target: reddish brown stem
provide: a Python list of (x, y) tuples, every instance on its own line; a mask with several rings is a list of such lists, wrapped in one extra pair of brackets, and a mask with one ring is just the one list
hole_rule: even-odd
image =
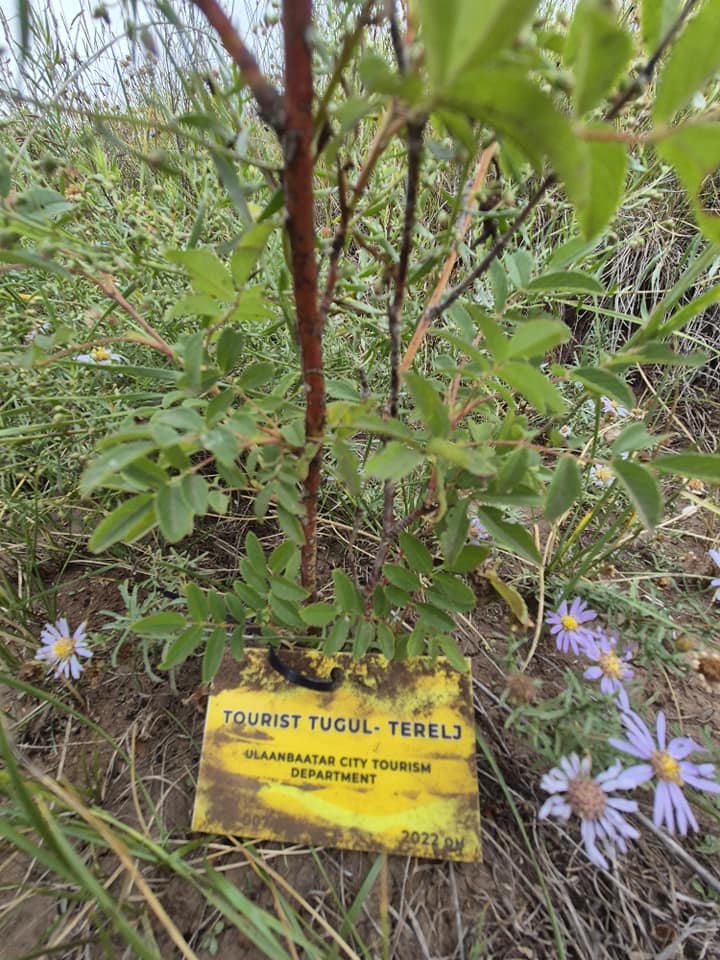
[(262, 73), (256, 60), (246, 46), (230, 20), (215, 0), (191, 0), (205, 16), (240, 71), (243, 79), (250, 89), (258, 105), (260, 113), (264, 120), (281, 135), (285, 124), (283, 100), (280, 94)]
[(317, 501), (320, 482), (322, 446), (325, 424), (325, 391), (322, 346), (322, 320), (318, 305), (318, 281), (314, 242), (313, 157), (312, 152), (313, 123), (312, 116), (313, 85), (310, 42), (312, 15), (312, 0), (283, 0), (282, 17), (285, 51), (285, 129), (282, 139), (285, 161), (285, 193), (298, 331), (306, 399), (305, 433), (306, 443), (315, 447), (304, 484), (303, 499), (306, 512), (304, 519), (304, 540), (301, 559), (302, 584), (314, 595), (316, 589), (317, 525)]

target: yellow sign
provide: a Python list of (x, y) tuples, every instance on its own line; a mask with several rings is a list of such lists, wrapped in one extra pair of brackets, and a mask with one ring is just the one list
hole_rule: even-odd
[(268, 662), (267, 650), (250, 650), (240, 663), (227, 656), (214, 681), (209, 700), (193, 822), (193, 830), (360, 850), (386, 850), (410, 855), (468, 861), (480, 857), (480, 827), (470, 675), (457, 673), (445, 659), (416, 658), (390, 662), (380, 655), (371, 655), (358, 662), (348, 653), (328, 658), (312, 651), (282, 652), (283, 661), (300, 674), (327, 677), (335, 667), (343, 671), (343, 681), (332, 691), (309, 690), (290, 682)]

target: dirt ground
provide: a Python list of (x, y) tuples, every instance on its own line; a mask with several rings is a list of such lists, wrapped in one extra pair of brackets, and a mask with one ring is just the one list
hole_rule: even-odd
[[(550, 958), (558, 956), (553, 922), (571, 958), (624, 958), (628, 960), (720, 958), (720, 897), (701, 883), (670, 842), (648, 831), (611, 873), (591, 869), (580, 847), (556, 824), (536, 820), (541, 796), (537, 758), (519, 732), (505, 729), (509, 709), (502, 699), (507, 679), (497, 663), (511, 626), (505, 606), (482, 581), (477, 614), (461, 623), (460, 642), (473, 663), (475, 720), (493, 754), (515, 809), (514, 813), (495, 770), (481, 750), (477, 750), (484, 862), (462, 864), (389, 856), (383, 882), (376, 882), (357, 919), (357, 930), (374, 957), (381, 957), (383, 914), (390, 929), (390, 957), (399, 960), (469, 960), (473, 958)], [(194, 662), (178, 670), (176, 688), (166, 679), (157, 684), (147, 673), (137, 649), (126, 644), (119, 652), (117, 669), (108, 664), (109, 654), (95, 656), (77, 686), (75, 707), (100, 726), (131, 759), (130, 766), (92, 730), (48, 704), (1, 687), (2, 705), (14, 720), (29, 716), (17, 749), (50, 775), (74, 786), (83, 797), (127, 823), (175, 847), (194, 838), (189, 829), (201, 744), (205, 703)], [(378, 855), (332, 850), (317, 851), (265, 842), (255, 845), (264, 860), (332, 929), (338, 929)], [(33, 884), (43, 884), (43, 871), (6, 847), (0, 887), (0, 958), (15, 960), (33, 951), (50, 923), (73, 923), (89, 936), (89, 905), (33, 892)], [(143, 875), (181, 932), (203, 960), (212, 956), (207, 935), (218, 918), (201, 895), (169, 870), (142, 863)], [(704, 728), (720, 741), (718, 702), (694, 674), (681, 677), (639, 677), (641, 687), (693, 736)], [(273, 912), (273, 892), (257, 874), (239, 841), (218, 837), (192, 855), (198, 863), (205, 857), (254, 902)], [(70, 569), (62, 589), (62, 608), (71, 622), (102, 623), (102, 610), (123, 609), (116, 583), (109, 577), (76, 577)], [(529, 673), (543, 683), (538, 696), (551, 697), (563, 687), (551, 640), (542, 638)], [(236, 930), (218, 930), (215, 955), (226, 960), (253, 960), (264, 956)], [(718, 845), (685, 844), (694, 859), (715, 876)], [(110, 855), (95, 867), (108, 876), (110, 890), (133, 899), (140, 895), (111, 877), (118, 864)], [(99, 944), (59, 956), (94, 960), (108, 955)], [(161, 958), (179, 956), (162, 929), (155, 930)], [(135, 787), (142, 782), (157, 811), (157, 821)], [(42, 687), (43, 674), (28, 664), (24, 676)], [(550, 896), (556, 916), (552, 920), (544, 897)], [(58, 956), (50, 951), (31, 956)]]

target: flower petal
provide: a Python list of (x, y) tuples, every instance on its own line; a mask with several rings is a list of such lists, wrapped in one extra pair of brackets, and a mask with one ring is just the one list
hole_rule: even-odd
[(608, 869), (608, 862), (596, 846), (596, 833), (593, 821), (582, 820), (581, 832), (586, 852), (588, 857), (595, 865), (605, 869)]

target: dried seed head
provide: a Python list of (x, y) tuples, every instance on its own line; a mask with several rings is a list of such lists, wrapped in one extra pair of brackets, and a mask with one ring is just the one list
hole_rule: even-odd
[(536, 698), (538, 690), (537, 684), (527, 674), (520, 672), (516, 672), (508, 675), (506, 679), (506, 687), (508, 699), (514, 703), (519, 704), (528, 704), (533, 702)]
[(693, 651), (687, 658), (688, 665), (698, 674), (705, 689), (711, 693), (717, 693), (720, 689), (720, 653), (701, 651)]
[(602, 789), (594, 780), (583, 776), (569, 782), (567, 792), (567, 798), (574, 812), (583, 819), (588, 820), (596, 819), (602, 816), (605, 812), (607, 801), (606, 795)]

